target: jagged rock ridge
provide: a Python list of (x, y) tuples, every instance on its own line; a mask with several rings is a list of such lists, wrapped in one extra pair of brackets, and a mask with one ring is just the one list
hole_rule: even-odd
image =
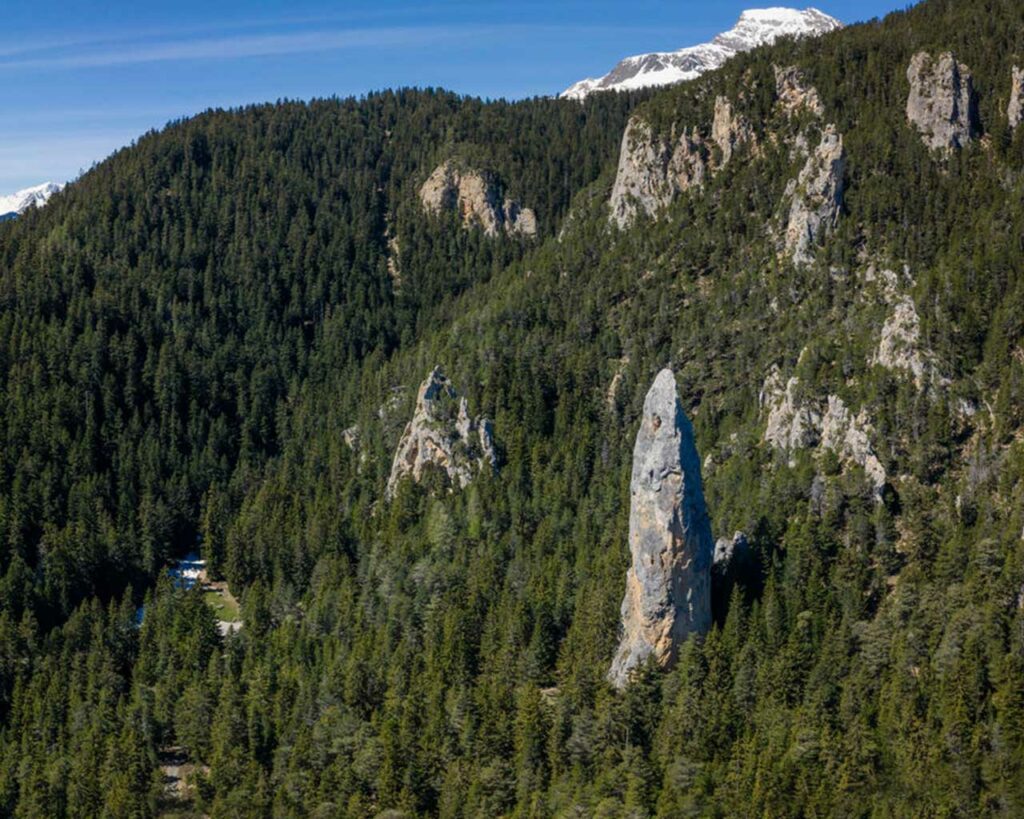
[(935, 60), (928, 52), (922, 51), (913, 56), (907, 71), (910, 88), (906, 109), (907, 119), (920, 133), (923, 141), (931, 149), (947, 153), (965, 146), (976, 136), (978, 129), (977, 100), (970, 71), (966, 65), (959, 63), (951, 52), (942, 53)]
[(878, 497), (887, 482), (886, 471), (870, 442), (871, 424), (866, 412), (862, 411), (855, 416), (840, 397), (828, 394), (823, 400), (802, 396), (798, 377), (794, 376), (784, 382), (779, 368), (773, 367), (765, 381), (760, 394), (760, 403), (767, 416), (764, 440), (775, 449), (789, 456), (791, 465), (796, 462), (791, 457), (799, 450), (831, 451), (843, 462), (863, 468)]
[(819, 94), (816, 88), (808, 83), (802, 70), (796, 66), (780, 67), (774, 65), (777, 104), (787, 116), (793, 117), (802, 110), (806, 110), (816, 117), (820, 117), (824, 115), (825, 110)]
[[(682, 193), (703, 186), (705, 182), (726, 167), (742, 149), (757, 157), (760, 148), (754, 128), (727, 97), (719, 95), (716, 100), (709, 136), (705, 138), (697, 127), (685, 129), (677, 136), (675, 131), (667, 137), (656, 135), (648, 122), (638, 115), (631, 118), (623, 137), (616, 176), (610, 199), (610, 221), (620, 229), (626, 229), (641, 213), (654, 218)], [(787, 250), (802, 262), (809, 261), (811, 246), (832, 227), (841, 209), (845, 160), (841, 136), (832, 125), (825, 129), (820, 146), (809, 157), (799, 179), (793, 181), (786, 194), (791, 210), (788, 221)], [(817, 90), (807, 82), (801, 70), (796, 65), (783, 68), (775, 66), (777, 106), (790, 119), (805, 110), (818, 119), (824, 114), (824, 107)]]
[(786, 197), (790, 202), (785, 238), (786, 253), (798, 264), (807, 264), (813, 261), (813, 247), (836, 225), (842, 208), (846, 159), (842, 136), (832, 124), (823, 129), (820, 143), (810, 155), (796, 180), (792, 180), (787, 188)]
[(680, 405), (674, 376), (670, 368), (660, 371), (647, 395), (634, 448), (629, 533), (632, 563), (627, 575), (626, 590), (621, 609), (622, 637), (607, 677), (617, 688), (627, 684), (630, 672), (651, 658), (663, 668), (673, 665), (682, 642), (692, 634), (705, 633), (711, 624), (710, 577), (714, 548), (703, 492), (700, 465), (692, 428)]
[[(754, 131), (747, 120), (736, 112), (728, 98), (718, 96), (716, 102), (709, 140), (704, 139), (696, 128), (685, 130), (679, 136), (666, 138), (655, 135), (649, 123), (637, 115), (631, 118), (624, 134), (616, 177), (610, 198), (611, 220), (620, 230), (629, 227), (641, 212), (653, 218), (680, 194), (703, 185), (706, 179), (726, 166), (740, 148), (755, 143)], [(713, 145), (719, 149), (720, 159), (716, 161), (710, 150)]]
[(420, 387), (413, 417), (406, 427), (396, 452), (386, 489), (386, 497), (391, 498), (401, 480), (407, 476), (419, 483), (427, 466), (432, 465), (444, 471), (453, 485), (463, 489), (481, 469), (494, 468), (496, 460), (492, 423), (487, 418), (470, 418), (467, 400), (459, 395), (440, 367), (435, 367)]
[(710, 43), (684, 48), (674, 52), (659, 52), (628, 57), (621, 61), (606, 76), (578, 81), (560, 95), (565, 98), (582, 99), (595, 91), (636, 89), (645, 87), (669, 85), (693, 79), (708, 71), (719, 68), (735, 55), (759, 46), (772, 43), (781, 36), (817, 36), (843, 27), (841, 22), (816, 9), (765, 8), (744, 11), (734, 28), (715, 37)]
[(534, 211), (509, 198), (502, 197), (497, 177), (493, 173), (466, 168), (453, 161), (446, 161), (437, 167), (420, 188), (419, 194), (423, 207), (430, 213), (438, 215), (445, 211), (458, 211), (465, 227), (481, 226), (488, 236), (494, 237), (501, 233), (531, 237), (537, 234), (537, 221)]
[(43, 184), (18, 191), (12, 194), (0, 197), (0, 218), (11, 218), (20, 214), (32, 207), (43, 207), (53, 195), (59, 192), (64, 188), (63, 184), (48, 182)]

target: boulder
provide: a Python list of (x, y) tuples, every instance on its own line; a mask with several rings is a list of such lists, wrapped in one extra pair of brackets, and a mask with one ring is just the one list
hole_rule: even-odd
[(966, 65), (958, 62), (952, 53), (946, 52), (933, 59), (929, 53), (922, 51), (913, 56), (907, 72), (910, 88), (906, 109), (907, 120), (920, 132), (923, 141), (931, 149), (946, 153), (964, 147), (978, 134), (977, 100), (970, 71)]
[(838, 221), (842, 209), (846, 158), (842, 137), (833, 124), (824, 129), (819, 144), (808, 158), (797, 179), (790, 182), (786, 192), (790, 204), (785, 235), (785, 251), (797, 265), (810, 264), (813, 260), (813, 249)]
[(414, 416), (406, 427), (396, 452), (386, 489), (386, 498), (392, 498), (400, 481), (407, 476), (419, 483), (427, 466), (432, 465), (444, 471), (453, 486), (464, 488), (480, 470), (494, 468), (496, 460), (492, 423), (487, 419), (470, 417), (466, 398), (460, 398), (449, 380), (439, 367), (435, 367), (419, 389)]
[(682, 410), (672, 370), (661, 370), (647, 395), (634, 449), (629, 532), (631, 559), (621, 611), (622, 627), (621, 640), (608, 673), (609, 682), (621, 689), (628, 681), (630, 672), (651, 658), (659, 665), (667, 668), (675, 662), (680, 645), (691, 635), (705, 633), (711, 625), (710, 577), (714, 548), (702, 487), (700, 464), (691, 425)]
[(537, 233), (536, 215), (532, 209), (522, 207), (519, 203), (501, 196), (499, 182), (496, 176), (489, 172), (466, 168), (452, 161), (446, 161), (436, 168), (420, 188), (419, 195), (424, 209), (435, 216), (447, 211), (457, 211), (461, 216), (464, 227), (482, 226), (487, 236), (496, 237), (502, 232), (508, 235), (532, 237)]
[(1011, 93), (1007, 111), (1010, 128), (1015, 129), (1024, 119), (1024, 69), (1013, 66), (1011, 74)]
[(744, 532), (736, 532), (731, 539), (726, 537), (719, 538), (716, 542), (713, 559), (713, 565), (720, 570), (727, 568), (734, 559), (742, 558), (749, 548), (748, 540)]

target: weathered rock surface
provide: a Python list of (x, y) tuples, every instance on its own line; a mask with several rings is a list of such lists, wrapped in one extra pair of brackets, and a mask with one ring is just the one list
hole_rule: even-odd
[(721, 569), (726, 568), (736, 558), (742, 557), (749, 549), (748, 539), (743, 532), (736, 532), (731, 539), (723, 537), (716, 540), (713, 561), (713, 565)]
[(436, 367), (420, 387), (413, 418), (406, 427), (396, 452), (386, 490), (386, 497), (392, 498), (400, 481), (407, 476), (418, 482), (427, 466), (432, 465), (444, 470), (453, 485), (464, 488), (481, 469), (494, 468), (496, 461), (492, 424), (488, 419), (470, 417), (466, 398), (460, 398), (448, 378)]
[(925, 144), (931, 149), (946, 152), (961, 148), (967, 144), (976, 136), (978, 119), (977, 102), (971, 74), (967, 66), (958, 62), (952, 53), (946, 52), (933, 59), (929, 53), (922, 51), (913, 56), (907, 72), (910, 88), (906, 109), (907, 120), (919, 131)]
[(887, 482), (886, 471), (874, 451), (870, 442), (871, 424), (865, 410), (854, 416), (839, 396), (828, 395), (824, 401), (800, 397), (799, 381), (795, 376), (784, 382), (777, 366), (769, 374), (761, 391), (761, 406), (768, 415), (764, 440), (780, 452), (791, 455), (800, 450), (830, 451), (845, 463), (862, 467), (878, 495)]
[(632, 476), (629, 538), (632, 564), (627, 574), (626, 593), (621, 607), (622, 637), (607, 677), (617, 688), (626, 685), (630, 672), (651, 658), (666, 668), (675, 661), (680, 644), (690, 635), (707, 632), (711, 622), (710, 577), (714, 547), (703, 494), (699, 460), (691, 426), (680, 405), (673, 371), (666, 369), (659, 373), (645, 400), (641, 425), (635, 444)]
[(874, 357), (874, 362), (888, 369), (911, 374), (918, 389), (939, 388), (949, 386), (949, 380), (942, 375), (935, 354), (924, 347), (921, 338), (920, 319), (912, 298), (904, 295), (896, 300), (892, 312), (883, 324), (878, 348)]
[(632, 116), (624, 133), (617, 172), (611, 195), (611, 220), (621, 229), (632, 223), (640, 213), (652, 216), (669, 204), (675, 194), (669, 175), (669, 167), (672, 161), (672, 149), (667, 140), (655, 137), (649, 122)]
[[(656, 136), (649, 123), (638, 117), (631, 118), (624, 134), (616, 177), (610, 200), (611, 222), (621, 229), (628, 227), (642, 213), (653, 218), (683, 192), (703, 186), (709, 177), (725, 166), (739, 148), (754, 142), (754, 133), (748, 122), (734, 111), (726, 98), (718, 97), (709, 141), (694, 128), (668, 138)], [(715, 163), (709, 148), (717, 144), (722, 158)]]
[(821, 415), (815, 408), (800, 401), (798, 396), (799, 380), (794, 376), (784, 382), (779, 367), (773, 367), (763, 386), (759, 397), (761, 406), (769, 413), (764, 440), (780, 451), (791, 452), (816, 446), (820, 436)]
[(1024, 119), (1024, 69), (1013, 65), (1012, 72), (1011, 93), (1007, 111), (1008, 118), (1011, 129), (1016, 128)]
[(724, 167), (730, 162), (735, 152), (743, 146), (753, 143), (754, 139), (754, 132), (747, 120), (734, 111), (732, 104), (726, 97), (718, 96), (716, 100), (711, 136), (712, 141), (720, 148), (722, 157), (720, 167)]
[(798, 264), (808, 264), (813, 261), (813, 247), (832, 229), (838, 220), (843, 202), (846, 157), (842, 137), (834, 125), (829, 125), (824, 130), (819, 144), (808, 158), (797, 179), (790, 182), (785, 195), (791, 201), (785, 235), (785, 252)]
[(841, 460), (862, 467), (878, 493), (885, 485), (887, 478), (885, 469), (875, 454), (869, 439), (870, 423), (864, 411), (854, 417), (845, 404), (838, 396), (830, 395), (827, 401), (827, 408), (822, 419), (821, 446), (835, 453)]
[(824, 106), (816, 89), (808, 83), (801, 69), (796, 66), (782, 67), (774, 66), (777, 104), (788, 117), (793, 117), (805, 110), (817, 117), (824, 116)]
[(387, 239), (387, 270), (394, 289), (396, 290), (400, 288), (402, 280), (400, 266), (400, 243), (398, 237), (389, 235)]
[(460, 213), (464, 227), (481, 226), (488, 236), (497, 236), (501, 231), (509, 235), (535, 236), (538, 231), (535, 212), (510, 199), (501, 197), (498, 181), (493, 173), (465, 168), (454, 162), (447, 161), (438, 166), (421, 187), (419, 193), (422, 204), (427, 211), (436, 215), (444, 211), (454, 210)]

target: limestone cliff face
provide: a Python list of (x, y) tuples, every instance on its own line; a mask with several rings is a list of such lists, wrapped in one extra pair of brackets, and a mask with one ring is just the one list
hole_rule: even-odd
[(707, 632), (711, 622), (710, 577), (714, 547), (703, 494), (699, 460), (691, 426), (678, 400), (675, 378), (670, 369), (661, 370), (645, 400), (641, 425), (635, 443), (632, 475), (629, 537), (632, 564), (627, 574), (626, 591), (621, 608), (622, 637), (607, 677), (617, 688), (626, 685), (630, 672), (651, 657), (661, 666), (670, 666), (676, 659), (679, 646), (689, 635)]
[(624, 132), (617, 171), (610, 202), (612, 222), (621, 229), (632, 223), (640, 213), (652, 216), (669, 204), (675, 192), (669, 178), (668, 169), (672, 159), (672, 150), (667, 140), (656, 138), (650, 125), (644, 120), (634, 116), (630, 120)]
[(964, 147), (976, 136), (978, 119), (977, 102), (971, 74), (967, 66), (958, 62), (952, 53), (946, 52), (933, 59), (929, 53), (921, 51), (913, 56), (907, 72), (910, 88), (906, 109), (908, 121), (919, 131), (924, 142), (930, 149), (947, 152)]
[(732, 104), (726, 97), (718, 96), (716, 100), (711, 136), (712, 142), (716, 144), (722, 152), (721, 168), (728, 164), (737, 150), (743, 146), (754, 142), (754, 132), (747, 120), (734, 111)]
[(824, 129), (819, 144), (808, 158), (797, 179), (792, 181), (787, 188), (786, 195), (790, 202), (785, 238), (785, 252), (798, 264), (808, 264), (813, 261), (813, 249), (838, 221), (843, 201), (846, 158), (842, 137), (833, 124)]
[(824, 113), (824, 106), (816, 89), (808, 83), (803, 73), (799, 67), (793, 66), (784, 67), (774, 66), (777, 104), (782, 111), (789, 117), (794, 117), (804, 110), (817, 117), (822, 117)]
[(466, 398), (460, 398), (449, 380), (439, 368), (435, 368), (420, 387), (413, 418), (406, 427), (395, 456), (386, 489), (386, 497), (392, 498), (400, 480), (408, 476), (418, 482), (427, 466), (432, 465), (441, 469), (446, 473), (453, 486), (465, 487), (481, 469), (494, 468), (496, 461), (492, 423), (486, 419), (470, 418)]
[(487, 235), (493, 237), (502, 233), (531, 237), (537, 234), (537, 223), (534, 211), (510, 199), (501, 197), (497, 178), (492, 173), (464, 168), (453, 162), (447, 161), (438, 166), (420, 188), (419, 195), (424, 208), (431, 213), (437, 215), (444, 211), (454, 210), (460, 213), (464, 227), (481, 226)]
[(784, 381), (778, 367), (773, 367), (760, 391), (760, 403), (768, 415), (764, 439), (776, 449), (787, 452), (815, 447), (820, 437), (821, 414), (815, 407), (799, 400), (799, 381), (795, 376)]
[(1008, 118), (1011, 129), (1015, 129), (1024, 119), (1024, 69), (1013, 65), (1011, 76), (1011, 93), (1007, 111)]
[(762, 388), (760, 398), (763, 411), (768, 413), (764, 440), (778, 451), (791, 456), (800, 450), (830, 451), (846, 464), (860, 466), (864, 471), (878, 496), (887, 482), (887, 475), (870, 442), (872, 427), (866, 411), (854, 415), (839, 396), (829, 394), (823, 399), (800, 396), (799, 379), (793, 377), (784, 382), (777, 366), (769, 374)]
[[(624, 134), (616, 177), (610, 200), (611, 222), (621, 229), (628, 227), (642, 213), (653, 218), (682, 193), (702, 186), (709, 177), (725, 166), (739, 148), (754, 141), (753, 132), (746, 120), (734, 113), (727, 99), (718, 97), (710, 140), (703, 138), (695, 127), (677, 137), (665, 138), (656, 136), (647, 122), (635, 115), (630, 121)], [(721, 158), (717, 163), (712, 159), (710, 147), (716, 145), (720, 148)]]
[(949, 385), (949, 380), (943, 376), (935, 354), (924, 346), (921, 338), (920, 319), (912, 298), (904, 295), (896, 300), (891, 313), (883, 324), (878, 347), (873, 362), (893, 371), (903, 372), (911, 375), (918, 389), (941, 388)]
[(829, 395), (827, 401), (827, 407), (822, 419), (821, 446), (837, 455), (841, 460), (861, 467), (865, 472), (876, 493), (880, 493), (887, 481), (886, 471), (876, 455), (870, 442), (869, 434), (871, 426), (866, 412), (862, 410), (857, 416), (853, 415), (839, 396)]

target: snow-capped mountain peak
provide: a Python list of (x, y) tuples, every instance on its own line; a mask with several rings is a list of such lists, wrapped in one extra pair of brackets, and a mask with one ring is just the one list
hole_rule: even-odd
[(43, 207), (52, 195), (63, 189), (64, 185), (52, 182), (48, 182), (40, 185), (24, 189), (6, 196), (0, 196), (0, 218), (15, 214), (20, 214), (30, 207)]
[(814, 8), (800, 9), (774, 7), (744, 11), (736, 25), (728, 31), (718, 35), (710, 42), (670, 52), (655, 52), (625, 58), (603, 77), (586, 79), (573, 84), (560, 95), (565, 98), (582, 99), (592, 92), (602, 90), (627, 90), (653, 86), (668, 85), (696, 78), (707, 71), (718, 68), (734, 55), (772, 42), (783, 36), (816, 36), (842, 27), (842, 22)]

